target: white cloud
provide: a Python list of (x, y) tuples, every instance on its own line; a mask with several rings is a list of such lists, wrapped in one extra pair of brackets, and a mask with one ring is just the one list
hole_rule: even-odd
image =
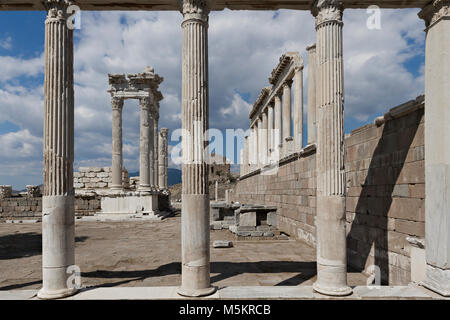
[(9, 36), (4, 39), (0, 39), (0, 48), (2, 48), (6, 50), (10, 50), (12, 47), (12, 38)]
[[(75, 81), (75, 167), (89, 165), (107, 166), (111, 161), (111, 107), (108, 92), (108, 73), (133, 73), (142, 71), (149, 64), (165, 79), (160, 88), (164, 96), (160, 111), (160, 126), (173, 130), (181, 126), (181, 17), (180, 12), (83, 12), (81, 30), (75, 30), (75, 52), (74, 59)], [(211, 12), (209, 23), (209, 74), (210, 96), (210, 127), (222, 129), (229, 128), (248, 128), (248, 112), (263, 86), (267, 86), (269, 75), (278, 62), (280, 55), (287, 51), (299, 51), (305, 61), (304, 78), (305, 110), (307, 99), (307, 58), (305, 47), (315, 42), (314, 20), (309, 12), (282, 10), (275, 16), (273, 12), (237, 11)], [(344, 18), (345, 115), (364, 122), (373, 114), (382, 112), (423, 92), (423, 66), (418, 71), (418, 76), (409, 72), (403, 65), (412, 57), (423, 55), (424, 36), (423, 23), (417, 16), (417, 10), (382, 10), (381, 30), (367, 30), (366, 25), (367, 13), (363, 10), (345, 10)], [(21, 85), (20, 80), (43, 75), (43, 53), (37, 58), (23, 59), (20, 52), (15, 52), (15, 56), (0, 56), (0, 123), (8, 121), (20, 127), (21, 132), (28, 128), (30, 136), (37, 138), (42, 136), (43, 86)], [(137, 171), (139, 164), (139, 107), (136, 101), (126, 101), (123, 113), (124, 161), (129, 171)], [(14, 152), (11, 159), (1, 158), (0, 177), (6, 175), (7, 166), (14, 166)], [(42, 151), (35, 148), (31, 151), (42, 157)], [(5, 30), (0, 31), (10, 34), (15, 30)], [(40, 172), (37, 165), (34, 170)]]

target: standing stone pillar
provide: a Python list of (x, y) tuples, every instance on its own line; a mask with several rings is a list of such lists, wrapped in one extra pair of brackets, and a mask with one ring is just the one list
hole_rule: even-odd
[(256, 147), (256, 132), (255, 125), (253, 125), (250, 130), (250, 143), (249, 154), (250, 170), (252, 171), (256, 169), (256, 164), (257, 164), (256, 160), (257, 156)]
[(74, 275), (70, 271), (69, 267), (74, 265), (75, 261), (74, 249), (75, 245), (74, 238), (74, 199), (73, 176), (74, 144), (74, 100), (73, 77), (73, 30), (68, 29), (67, 22), (68, 15), (66, 2), (56, 0), (43, 2), (48, 11), (45, 23), (45, 63), (44, 96), (44, 141), (43, 146), (44, 152), (44, 170), (43, 181), (44, 189), (42, 203), (42, 246), (43, 284), (42, 288), (38, 293), (38, 297), (45, 299), (59, 298), (74, 294), (76, 290), (67, 278)]
[(308, 131), (307, 138), (308, 144), (312, 144), (316, 142), (316, 45), (314, 44), (306, 48), (308, 54), (308, 102), (307, 121)]
[(209, 295), (215, 292), (216, 288), (210, 285), (210, 237), (209, 226), (210, 222), (209, 209), (208, 164), (205, 159), (210, 156), (204, 150), (208, 150), (204, 135), (209, 128), (208, 57), (208, 27), (209, 1), (199, 0), (180, 0), (183, 15), (182, 30), (182, 128), (186, 132), (182, 139), (183, 162), (182, 169), (182, 283), (177, 293), (186, 296), (202, 296)]
[(258, 139), (257, 143), (258, 147), (258, 160), (257, 158), (258, 164), (258, 168), (261, 168), (263, 165), (263, 158), (262, 160), (264, 150), (263, 149), (263, 136), (262, 132), (263, 128), (262, 119), (262, 115), (259, 115), (258, 118), (257, 123), (258, 135)]
[(352, 290), (347, 284), (346, 236), (345, 227), (345, 179), (344, 156), (344, 101), (342, 43), (342, 18), (343, 8), (339, 0), (317, 0), (311, 12), (315, 17), (317, 45), (317, 52), (318, 84), (321, 94), (317, 94), (318, 115), (318, 142), (316, 159), (317, 163), (317, 204), (316, 225), (317, 247), (317, 280), (313, 286), (314, 290), (320, 293), (328, 295), (346, 295), (351, 294)]
[(151, 119), (150, 102), (150, 98), (146, 97), (147, 98), (140, 98), (140, 164), (140, 181), (139, 190), (144, 191), (150, 191), (150, 170), (151, 152), (153, 148), (153, 138), (151, 138), (151, 128), (150, 123), (152, 123)]
[(274, 106), (271, 102), (268, 106), (268, 156), (269, 162), (271, 162), (273, 153), (275, 148), (274, 147)]
[(424, 285), (430, 289), (444, 296), (450, 296), (450, 143), (450, 56), (450, 0), (436, 0), (423, 8), (419, 15), (426, 23), (425, 76), (425, 194), (426, 198), (425, 205), (426, 274)]
[(153, 120), (153, 139), (154, 137), (153, 148), (154, 152), (153, 153), (153, 168), (154, 168), (153, 172), (154, 188), (157, 189), (162, 188), (159, 184), (159, 142), (158, 144), (159, 138), (158, 130), (159, 114), (159, 109), (158, 105), (156, 105)]
[(111, 189), (122, 190), (122, 170), (123, 164), (122, 131), (122, 111), (124, 102), (123, 98), (113, 97), (111, 98), (112, 108), (112, 172), (112, 180)]
[(216, 179), (215, 184), (215, 201), (218, 201), (218, 182)]
[[(283, 85), (283, 138), (282, 143), (283, 143), (285, 147), (287, 147), (287, 140), (292, 137), (291, 136), (291, 88), (292, 80), (288, 80), (290, 81), (286, 81)], [(287, 149), (285, 148), (284, 148), (285, 151)]]
[(249, 138), (250, 137), (246, 136), (244, 138), (244, 164), (243, 164), (245, 169), (244, 170), (244, 174), (250, 173), (249, 172)]
[(255, 169), (258, 169), (259, 167), (259, 163), (260, 159), (259, 154), (260, 147), (259, 146), (259, 142), (260, 138), (259, 129), (258, 124), (259, 126), (259, 119), (257, 119), (254, 124), (254, 160)]
[(262, 112), (262, 128), (261, 132), (262, 136), (262, 166), (264, 166), (267, 164), (268, 154), (268, 118), (267, 109)]
[(294, 141), (295, 151), (297, 152), (302, 149), (303, 141), (303, 66), (301, 67), (296, 67), (295, 69), (293, 85), (294, 87)]
[[(156, 172), (155, 161), (156, 156), (154, 147), (155, 145), (154, 127), (156, 114), (154, 106), (149, 106), (149, 118), (148, 122), (149, 128), (148, 127), (149, 132), (148, 143), (148, 153), (149, 157), (148, 164), (149, 180), (150, 190), (155, 190), (158, 182), (157, 179), (158, 179), (155, 175)], [(158, 137), (158, 133), (157, 135), (156, 137)]]
[(281, 100), (281, 95), (279, 92), (275, 95), (274, 102), (274, 129), (275, 127), (274, 134), (274, 148), (276, 152), (277, 159), (278, 161), (281, 155), (282, 141), (282, 121)]
[(168, 134), (169, 128), (161, 128), (159, 136), (159, 157), (158, 155), (159, 168), (158, 172), (159, 178), (158, 184), (160, 189), (168, 189)]

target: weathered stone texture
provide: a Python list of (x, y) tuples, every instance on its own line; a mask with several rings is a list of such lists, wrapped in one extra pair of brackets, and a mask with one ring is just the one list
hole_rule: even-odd
[[(404, 285), (410, 282), (411, 271), (410, 262), (410, 245), (406, 239), (409, 235), (424, 238), (425, 224), (424, 200), (425, 196), (424, 161), (422, 157), (414, 157), (414, 151), (424, 149), (424, 124), (423, 119), (424, 109), (420, 108), (401, 117), (387, 121), (379, 127), (370, 124), (355, 130), (345, 139), (346, 155), (345, 161), (347, 190), (346, 198), (347, 250), (349, 265), (363, 271), (369, 266), (375, 264), (380, 267), (383, 282), (395, 285)], [(281, 165), (275, 175), (251, 175), (238, 182), (231, 200), (246, 204), (272, 205), (277, 207), (276, 225), (279, 230), (315, 246), (316, 241), (315, 226), (316, 202), (315, 153)]]
[[(110, 167), (80, 167), (78, 172), (73, 172), (74, 180), (74, 189), (92, 189), (111, 188), (113, 181), (113, 173)], [(129, 182), (128, 171), (124, 168), (122, 168), (122, 183), (125, 188), (129, 188)]]

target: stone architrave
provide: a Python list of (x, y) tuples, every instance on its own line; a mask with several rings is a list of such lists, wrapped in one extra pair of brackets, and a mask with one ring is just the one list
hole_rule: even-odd
[(313, 7), (312, 12), (315, 18), (317, 45), (317, 84), (320, 92), (317, 96), (318, 116), (318, 141), (316, 158), (317, 176), (317, 203), (316, 224), (317, 246), (317, 280), (313, 286), (314, 290), (322, 294), (339, 296), (351, 294), (352, 290), (347, 284), (347, 265), (345, 219), (345, 179), (344, 156), (344, 97), (342, 39), (342, 20), (343, 8), (340, 2), (336, 0), (318, 0)]
[(123, 98), (113, 97), (111, 98), (112, 108), (112, 169), (112, 180), (111, 189), (115, 189), (120, 190), (123, 188), (122, 179), (123, 157), (122, 138), (122, 120)]
[(180, 295), (193, 297), (210, 295), (217, 290), (210, 283), (210, 234), (209, 197), (207, 151), (207, 143), (204, 136), (209, 127), (208, 115), (209, 111), (208, 76), (208, 18), (210, 1), (200, 0), (179, 0), (183, 16), (182, 29), (182, 128), (186, 133), (182, 140), (183, 163), (182, 168), (182, 273), (181, 287), (177, 290)]
[(426, 30), (425, 65), (425, 193), (425, 230), (426, 276), (423, 284), (428, 288), (444, 296), (450, 296), (450, 147), (449, 143), (450, 139), (450, 51), (450, 0), (435, 0), (421, 10), (418, 16), (425, 20)]
[(308, 131), (307, 138), (308, 144), (312, 144), (316, 142), (316, 45), (314, 44), (306, 48), (308, 54), (308, 100), (307, 121)]
[(78, 289), (68, 279), (73, 273), (71, 269), (75, 263), (75, 229), (73, 171), (74, 149), (74, 99), (73, 76), (73, 30), (68, 29), (67, 22), (69, 15), (67, 11), (69, 2), (60, 0), (44, 1), (45, 6), (48, 11), (45, 24), (44, 113), (44, 172), (42, 208), (42, 287), (37, 294), (39, 298), (46, 299), (60, 298), (74, 294)]
[(159, 168), (158, 172), (159, 176), (159, 180), (158, 184), (160, 189), (168, 189), (168, 134), (169, 128), (161, 128), (159, 135), (159, 155), (158, 160), (159, 164)]

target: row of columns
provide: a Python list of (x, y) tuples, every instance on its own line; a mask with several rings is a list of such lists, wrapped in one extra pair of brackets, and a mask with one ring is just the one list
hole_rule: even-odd
[[(151, 97), (142, 97), (139, 99), (140, 107), (140, 178), (139, 191), (149, 191), (168, 188), (167, 177), (168, 154), (167, 141), (168, 128), (162, 128), (158, 135), (158, 123), (159, 115), (157, 103), (152, 103)], [(112, 182), (111, 189), (118, 190), (123, 190), (122, 175), (123, 159), (122, 136), (122, 113), (124, 101), (124, 97), (118, 97), (113, 95), (111, 99), (112, 107)]]
[[(73, 34), (67, 27), (67, 2), (55, 0), (45, 3), (48, 11), (45, 27), (44, 144), (43, 248), (43, 286), (37, 295), (42, 298), (56, 298), (72, 294), (76, 291), (69, 286), (67, 268), (74, 264), (73, 141)], [(317, 178), (317, 280), (313, 286), (316, 291), (330, 295), (345, 295), (351, 292), (346, 278), (345, 208), (345, 187), (343, 117), (342, 6), (338, 0), (317, 0), (312, 11), (316, 19), (317, 44), (315, 63), (316, 70)], [(203, 149), (207, 143), (202, 139), (208, 127), (208, 45), (207, 38), (209, 1), (197, 0), (182, 0), (183, 21), (182, 26), (182, 127), (190, 133), (190, 139), (183, 139), (182, 242), (182, 283), (178, 293), (188, 296), (199, 296), (211, 294), (216, 290), (210, 285), (208, 166), (204, 158)], [(450, 239), (448, 235), (450, 216), (450, 155), (448, 143), (443, 137), (450, 137), (450, 114), (448, 110), (450, 62), (447, 55), (450, 50), (448, 38), (450, 33), (449, 0), (435, 0), (421, 12), (427, 26), (425, 88), (426, 154), (425, 159), (426, 181), (426, 224), (427, 286), (442, 294), (450, 295)], [(258, 128), (264, 127), (261, 119), (254, 127), (249, 150), (258, 149)], [(275, 102), (274, 124), (281, 128)]]

